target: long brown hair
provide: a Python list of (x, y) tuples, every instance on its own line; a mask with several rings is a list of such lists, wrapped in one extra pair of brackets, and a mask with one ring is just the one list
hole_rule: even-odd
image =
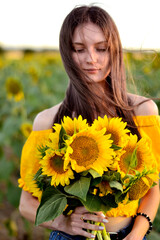
[[(107, 115), (112, 117), (117, 116), (122, 117), (122, 119), (128, 123), (128, 127), (132, 133), (136, 133), (140, 139), (140, 135), (136, 126), (133, 120), (134, 113), (134, 109), (133, 104), (127, 95), (125, 71), (124, 67), (122, 46), (117, 28), (114, 22), (110, 16), (106, 11), (99, 7), (95, 6), (83, 6), (75, 8), (69, 13), (65, 19), (61, 28), (60, 35), (60, 52), (65, 69), (69, 77), (69, 83), (65, 98), (60, 107), (58, 112), (55, 117), (54, 122), (60, 123), (63, 116), (68, 116), (73, 117), (73, 112), (75, 116), (82, 115), (82, 117), (87, 119), (88, 123), (92, 123), (96, 115), (101, 115), (101, 101), (100, 97), (91, 91), (90, 87), (86, 80), (86, 77), (83, 73), (78, 67), (74, 61), (72, 57), (73, 48), (72, 43), (73, 34), (77, 26), (81, 24), (90, 22), (95, 24), (100, 27), (103, 32), (105, 36), (107, 41), (108, 49), (110, 56), (110, 73), (106, 79), (106, 93), (103, 97), (104, 104), (103, 111)], [(115, 109), (115, 112), (113, 113), (112, 109)]]

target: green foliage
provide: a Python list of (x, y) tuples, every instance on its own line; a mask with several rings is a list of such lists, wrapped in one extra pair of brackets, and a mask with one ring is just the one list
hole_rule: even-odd
[(59, 149), (66, 147), (65, 146), (65, 140), (67, 139), (67, 135), (65, 130), (62, 125), (59, 135), (59, 141), (58, 145)]
[(159, 225), (160, 221), (160, 206), (159, 204), (159, 208), (155, 219), (153, 223), (154, 230), (155, 230), (160, 233), (160, 223)]
[(17, 188), (17, 186), (11, 183), (9, 183), (7, 189), (7, 194), (6, 194), (8, 202), (13, 206), (16, 208), (18, 207), (19, 203), (19, 201), (21, 190), (20, 188)]
[(100, 197), (95, 195), (88, 192), (86, 200), (87, 201), (81, 200), (82, 204), (86, 207), (87, 210), (92, 212), (95, 211), (99, 211), (99, 210), (105, 213), (110, 209), (107, 204), (106, 206), (105, 204)]
[[(21, 190), (18, 186), (18, 182), (17, 181), (20, 176), (20, 160), (22, 148), (27, 138), (27, 134), (29, 135), (29, 130), (26, 135), (27, 127), (22, 126), (29, 123), (32, 130), (32, 124), (35, 117), (39, 112), (60, 102), (64, 98), (66, 87), (68, 83), (68, 78), (63, 68), (59, 53), (57, 52), (42, 52), (44, 53), (30, 51), (14, 53), (2, 51), (4, 52), (0, 52), (0, 84), (1, 88), (0, 99), (0, 171), (0, 206), (7, 202), (7, 204), (11, 205), (12, 209), (18, 208)], [(8, 230), (6, 231), (10, 232), (10, 225), (11, 219), (9, 219), (5, 226)], [(17, 93), (20, 93), (19, 97)]]
[(54, 219), (58, 216), (61, 215), (66, 206), (67, 202), (67, 200), (66, 196), (55, 188), (53, 187), (48, 187), (43, 193), (41, 202), (39, 206), (37, 211), (36, 220), (35, 224), (38, 225), (44, 222), (49, 221)]
[(72, 195), (77, 196), (77, 197), (82, 199), (82, 200), (86, 201), (87, 192), (88, 192), (90, 185), (90, 183), (91, 179), (86, 177), (81, 177), (80, 179), (76, 181), (72, 184), (69, 185), (64, 188), (65, 192), (66, 192)]
[[(135, 52), (128, 52), (124, 53), (124, 59), (126, 67), (127, 85), (129, 91), (137, 94), (146, 96), (147, 97), (159, 98), (160, 96), (160, 80), (159, 82), (160, 74), (160, 53), (156, 52), (142, 51), (139, 51)], [(160, 107), (160, 102), (159, 100), (155, 100), (159, 107)]]
[(0, 180), (6, 181), (7, 180), (8, 180), (10, 176), (14, 169), (14, 163), (10, 161), (8, 161), (3, 157), (0, 161)]
[(121, 185), (122, 184), (117, 181), (111, 181), (109, 184), (111, 188), (114, 188), (121, 191), (122, 193), (123, 191), (123, 186)]
[(41, 145), (43, 146), (38, 146), (37, 149), (39, 152), (42, 159), (46, 154), (45, 152), (48, 148), (48, 146), (45, 146)]
[[(60, 102), (64, 97), (65, 91), (67, 84), (67, 77), (62, 66), (62, 63), (58, 52), (37, 53), (29, 51), (21, 52), (16, 55), (5, 51), (0, 54), (0, 83), (1, 87), (0, 102), (0, 173), (0, 179), (6, 182), (6, 188), (8, 185), (11, 175), (14, 177), (16, 182), (19, 176), (19, 166), (22, 147), (26, 139), (22, 125), (26, 123), (32, 123), (35, 117), (39, 112)], [(19, 91), (23, 93), (20, 97), (16, 95)], [(17, 193), (17, 202), (19, 197)], [(17, 184), (14, 185), (17, 187)]]

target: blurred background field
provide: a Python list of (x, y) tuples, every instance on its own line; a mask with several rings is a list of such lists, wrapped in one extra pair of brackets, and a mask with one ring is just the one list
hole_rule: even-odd
[[(17, 51), (5, 51), (1, 48), (0, 53), (0, 84), (1, 88), (0, 93), (0, 240), (36, 240), (44, 240), (48, 239), (49, 231), (39, 227), (36, 227), (21, 217), (18, 210), (19, 199), (21, 190), (18, 187), (17, 181), (19, 177), (20, 159), (22, 147), (32, 129), (32, 124), (37, 113), (58, 103), (64, 98), (66, 88), (68, 84), (68, 78), (64, 70), (59, 53), (58, 51), (35, 51), (31, 50)], [(124, 51), (124, 58), (126, 65), (126, 72), (128, 83), (128, 91), (135, 93), (156, 98), (160, 97), (160, 53), (148, 51)], [(148, 239), (156, 240), (160, 239), (160, 208), (154, 223), (154, 230)], [(159, 108), (160, 110), (160, 101), (155, 100)]]

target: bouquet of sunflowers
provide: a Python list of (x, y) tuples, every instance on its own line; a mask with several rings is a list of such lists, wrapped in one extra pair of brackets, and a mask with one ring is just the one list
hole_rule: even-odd
[[(126, 123), (120, 118), (109, 118), (106, 116), (95, 119), (92, 125), (89, 125), (86, 120), (80, 117), (72, 119), (68, 117), (64, 117), (61, 124), (54, 124), (53, 128), (53, 132), (49, 134), (48, 140), (38, 147), (38, 154), (40, 167), (33, 180), (41, 193), (40, 200), (40, 204), (37, 211), (36, 220), (36, 226), (46, 221), (53, 220), (61, 214), (69, 214), (78, 206), (85, 206), (89, 212), (98, 211), (102, 211), (104, 214), (112, 208), (117, 208), (119, 203), (126, 202), (139, 199), (144, 196), (147, 192), (155, 183), (157, 174), (155, 161), (150, 150), (148, 140), (144, 138), (138, 140), (137, 135), (132, 135), (126, 127)], [(102, 234), (105, 239), (110, 239), (109, 235), (105, 230), (101, 233), (97, 231), (97, 235)]]

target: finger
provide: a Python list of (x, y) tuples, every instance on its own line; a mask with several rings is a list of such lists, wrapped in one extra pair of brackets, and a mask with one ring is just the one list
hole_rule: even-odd
[(102, 213), (104, 212), (95, 212), (95, 214), (104, 218), (107, 216)]
[(98, 222), (107, 223), (108, 221), (108, 219), (103, 215), (99, 214), (99, 215), (88, 213), (81, 213), (83, 214), (76, 213), (72, 213), (71, 216), (71, 220), (74, 221), (78, 222), (86, 220), (95, 221), (93, 222)]
[(75, 222), (83, 222), (85, 218), (84, 215), (85, 214), (81, 214), (77, 213), (79, 214), (75, 213), (73, 213), (70, 215), (71, 223), (72, 221)]
[(77, 231), (76, 235), (80, 235), (85, 237), (88, 238), (93, 238), (94, 240), (95, 236), (95, 235), (86, 231), (81, 228), (82, 229), (78, 228), (77, 227)]
[(83, 229), (97, 231), (105, 229), (103, 228), (105, 227), (94, 224), (90, 224), (92, 223), (82, 221), (81, 223), (80, 223), (76, 221), (75, 222), (71, 222), (72, 229), (73, 228), (82, 228)]
[[(92, 214), (83, 214), (83, 220), (88, 220), (96, 222), (100, 222), (107, 223), (108, 221), (108, 220), (105, 216)], [(80, 218), (82, 218), (81, 216)]]
[(70, 222), (70, 226), (68, 228), (68, 233), (72, 235), (79, 235), (83, 236), (87, 238), (93, 238), (94, 240), (95, 236), (93, 233), (91, 233), (86, 231), (83, 226), (84, 226), (83, 224), (79, 224), (76, 222)]
[(84, 229), (96, 231), (100, 231), (104, 230), (104, 227), (102, 226), (97, 225), (99, 224), (93, 224), (86, 222), (85, 221), (82, 225)]

